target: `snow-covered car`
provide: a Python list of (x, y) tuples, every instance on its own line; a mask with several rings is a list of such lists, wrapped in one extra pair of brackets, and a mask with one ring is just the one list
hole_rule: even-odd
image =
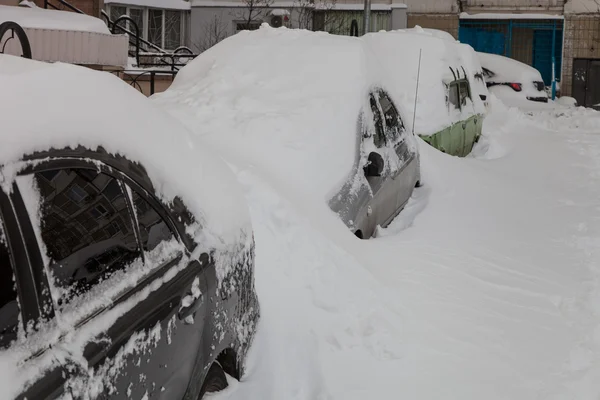
[(506, 57), (493, 54), (478, 52), (488, 90), (502, 100), (510, 104), (525, 100), (536, 102), (548, 102), (548, 95), (545, 84), (539, 71), (532, 67), (516, 60)]
[[(414, 130), (424, 141), (441, 151), (456, 156), (467, 156), (481, 135), (488, 93), (483, 77), (483, 72), (476, 54), (471, 47), (457, 42), (447, 33), (434, 30), (426, 30), (418, 28), (367, 34), (362, 38), (366, 42), (370, 53), (389, 71), (390, 81), (388, 88), (393, 98), (397, 99), (403, 109), (407, 111), (407, 118), (412, 122), (415, 105), (416, 110)], [(419, 81), (416, 105), (415, 100), (417, 77)]]
[(263, 26), (258, 31), (240, 33), (221, 42), (202, 54), (181, 70), (170, 89), (152, 98), (198, 134), (231, 156), (228, 160), (235, 163), (245, 160), (296, 191), (326, 203), (359, 238), (370, 238), (378, 226), (387, 226), (404, 207), (421, 178), (416, 138), (407, 127), (409, 123), (389, 92), (389, 81), (379, 62), (369, 54), (368, 46), (361, 38), (345, 37), (299, 30), (282, 30)]
[(243, 374), (245, 360), (259, 316), (259, 306), (254, 288), (254, 240), (248, 210), (238, 183), (226, 164), (191, 139), (186, 128), (115, 76), (74, 66), (41, 63), (9, 56), (0, 56), (0, 201), (0, 383), (3, 399), (103, 398), (201, 399), (206, 392), (217, 391), (227, 386), (226, 373), (238, 379)]

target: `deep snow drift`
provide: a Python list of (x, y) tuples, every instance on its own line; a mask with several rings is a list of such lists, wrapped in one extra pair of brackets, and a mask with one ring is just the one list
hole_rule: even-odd
[(236, 163), (238, 177), (245, 186), (254, 224), (257, 254), (256, 277), (263, 315), (249, 364), (249, 373), (241, 384), (236, 382), (214, 399), (478, 399), (597, 399), (600, 394), (600, 304), (598, 257), (600, 253), (600, 185), (600, 113), (576, 109), (552, 110), (529, 115), (493, 102), (494, 111), (484, 123), (484, 137), (472, 158), (463, 159), (446, 156), (421, 143), (421, 153), (425, 186), (415, 192), (413, 200), (396, 221), (375, 240), (356, 240), (325, 207), (315, 208), (303, 199), (293, 196), (249, 163)]

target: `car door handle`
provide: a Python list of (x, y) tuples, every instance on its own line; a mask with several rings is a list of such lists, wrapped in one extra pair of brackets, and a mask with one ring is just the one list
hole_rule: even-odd
[(198, 297), (191, 301), (191, 304), (188, 305), (184, 305), (185, 300), (189, 295), (182, 299), (182, 307), (178, 313), (178, 319), (184, 321), (184, 323), (189, 323), (185, 320), (187, 320), (189, 316), (194, 316), (194, 315), (202, 305), (203, 301), (203, 296), (201, 293)]

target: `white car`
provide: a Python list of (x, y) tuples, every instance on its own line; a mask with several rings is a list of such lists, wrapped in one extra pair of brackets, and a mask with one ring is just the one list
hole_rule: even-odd
[(486, 82), (489, 91), (494, 94), (505, 103), (514, 103), (520, 100), (548, 103), (548, 95), (541, 75), (539, 71), (532, 67), (523, 63), (503, 56), (478, 52), (478, 54)]

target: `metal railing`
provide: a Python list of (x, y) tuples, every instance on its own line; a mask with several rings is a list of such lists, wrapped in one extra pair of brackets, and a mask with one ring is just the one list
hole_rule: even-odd
[[(26, 33), (22, 27), (15, 22), (11, 21), (6, 21), (0, 25), (0, 43), (2, 46), (0, 49), (0, 54), (4, 54), (8, 42), (16, 37), (20, 41), (22, 51), (23, 53), (21, 57), (31, 59), (32, 55), (31, 46)], [(12, 35), (6, 39), (3, 44), (3, 38), (9, 31)]]
[(44, 0), (44, 8), (46, 9), (51, 8), (56, 10), (60, 10), (69, 9), (69, 10), (77, 13), (84, 14), (84, 12), (67, 2), (63, 0), (55, 0), (58, 4), (62, 5), (62, 8), (52, 3), (48, 0)]
[(149, 70), (145, 71), (141, 70), (125, 70), (123, 71), (113, 71), (112, 73), (145, 95), (150, 96), (156, 93), (157, 87), (156, 89), (158, 78), (163, 78), (159, 80), (167, 83), (170, 85), (178, 71), (157, 71)]
[[(126, 15), (121, 16), (114, 21), (112, 21), (109, 15), (103, 10), (101, 10), (101, 15), (104, 19), (109, 29), (112, 34), (127, 34), (129, 38), (130, 49), (128, 53), (130, 57), (134, 57), (136, 61), (137, 67), (166, 67), (173, 71), (177, 71), (198, 55), (186, 46), (181, 46), (173, 51), (168, 51), (143, 38), (136, 22), (130, 17)], [(82, 14), (86, 13), (64, 0), (44, 0), (44, 8), (48, 9), (63, 10), (68, 10)]]

